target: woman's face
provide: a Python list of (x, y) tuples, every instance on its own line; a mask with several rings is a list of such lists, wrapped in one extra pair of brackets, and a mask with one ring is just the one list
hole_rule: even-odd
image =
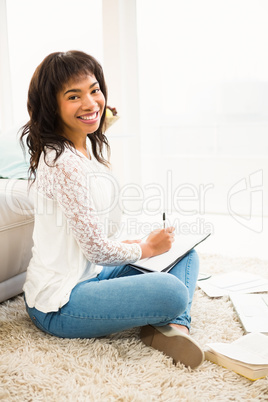
[(93, 74), (88, 74), (87, 76), (70, 80), (57, 95), (58, 112), (59, 120), (59, 126), (61, 133), (69, 139), (74, 140), (81, 136), (87, 137), (85, 136), (88, 134), (94, 133), (99, 127), (101, 118), (105, 108), (105, 99), (103, 93), (101, 92), (99, 83)]

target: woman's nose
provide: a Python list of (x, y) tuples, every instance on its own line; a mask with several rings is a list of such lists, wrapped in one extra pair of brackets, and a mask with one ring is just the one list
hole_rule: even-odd
[(97, 103), (94, 99), (91, 94), (86, 95), (83, 99), (82, 106), (82, 108), (87, 109), (89, 108), (90, 109), (94, 108), (97, 104)]

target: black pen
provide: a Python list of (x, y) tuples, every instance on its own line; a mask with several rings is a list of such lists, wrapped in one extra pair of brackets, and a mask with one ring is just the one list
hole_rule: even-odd
[(166, 217), (165, 216), (165, 212), (163, 212), (163, 228), (165, 229), (166, 224), (165, 223)]

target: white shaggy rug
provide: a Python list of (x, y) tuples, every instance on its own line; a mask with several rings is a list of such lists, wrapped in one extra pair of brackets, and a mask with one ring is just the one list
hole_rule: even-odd
[[(268, 401), (268, 378), (258, 380), (253, 382), (232, 372), (206, 361), (201, 367), (193, 371), (181, 365), (173, 366), (171, 359), (141, 343), (139, 339), (139, 329), (135, 329), (100, 339), (76, 340), (59, 339), (42, 333), (32, 325), (25, 312), (22, 295), (0, 305), (0, 400), (7, 401), (102, 401), (127, 401), (224, 401)], [(244, 334), (228, 298), (210, 299), (199, 288), (196, 292), (192, 309), (192, 336), (202, 345), (212, 341), (233, 341)], [(268, 261), (239, 258), (231, 258), (215, 255), (200, 255), (201, 271), (212, 273), (228, 272), (235, 269), (259, 274), (268, 278)]]

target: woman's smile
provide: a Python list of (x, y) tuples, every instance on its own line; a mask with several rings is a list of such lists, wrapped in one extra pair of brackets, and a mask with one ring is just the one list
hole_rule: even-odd
[(88, 124), (95, 124), (98, 119), (99, 121), (99, 111), (94, 111), (96, 112), (86, 114), (84, 115), (78, 116), (78, 120), (79, 118), (83, 123)]

